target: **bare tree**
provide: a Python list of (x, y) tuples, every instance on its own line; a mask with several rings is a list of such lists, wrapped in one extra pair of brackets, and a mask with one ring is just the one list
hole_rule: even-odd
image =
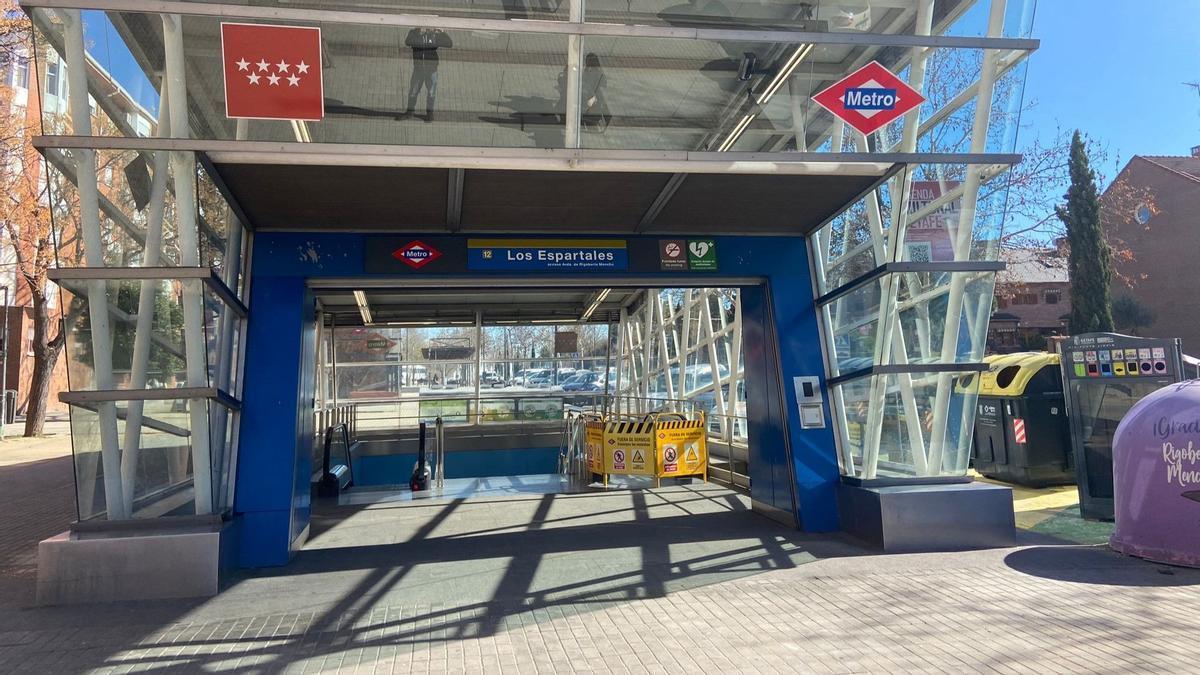
[[(47, 271), (55, 265), (56, 256), (50, 200), (50, 182), (43, 173), (41, 158), (29, 140), (40, 130), (40, 94), (35, 73), (29, 72), (28, 100), (22, 105), (17, 104), (14, 90), (5, 82), (0, 88), (0, 193), (0, 219), (3, 223), (3, 235), (15, 257), (14, 296), (28, 298), (31, 313), (33, 338), (30, 348), (33, 354), (33, 365), (26, 412), (25, 436), (40, 435), (44, 425), (47, 400), (53, 371), (63, 350), (65, 336), (59, 321), (61, 314), (55, 309)], [(27, 16), (12, 1), (5, 1), (0, 12), (0, 54), (6, 64), (19, 64), (32, 71), (36, 63), (44, 63), (45, 59), (34, 59), (31, 24)], [(68, 207), (62, 209), (64, 214), (73, 210)]]

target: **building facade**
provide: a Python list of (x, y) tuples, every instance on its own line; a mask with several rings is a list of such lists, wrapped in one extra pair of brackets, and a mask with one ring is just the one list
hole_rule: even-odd
[(998, 274), (994, 309), (989, 326), (988, 348), (991, 353), (1008, 353), (1018, 351), (1047, 349), (1047, 338), (1067, 335), (1071, 309), (1070, 298), (1070, 283), (1065, 252), (1058, 248), (1038, 249), (1008, 249), (1001, 254), (1007, 268)]
[[(26, 5), (44, 41), (62, 55), (75, 93), (98, 86), (81, 65), (96, 26), (123, 38), (106, 69), (159, 93), (155, 135), (101, 134), (89, 126), (85, 97), (69, 97), (72, 134), (50, 133), (37, 140), (44, 154), (66, 153), (72, 191), (59, 218), (79, 223), (82, 245), (74, 265), (57, 272), (69, 315), (73, 418), (81, 520), (159, 520), (166, 513), (220, 518), (223, 559), (240, 566), (284, 565), (309, 535), (313, 440), (329, 415), (318, 409), (323, 336), (340, 325), (473, 327), (481, 344), (491, 326), (561, 322), (545, 292), (587, 288), (572, 321), (608, 321), (619, 337), (613, 370), (617, 414), (645, 415), (702, 393), (721, 414), (742, 419), (710, 429), (715, 440), (744, 446), (748, 488), (756, 511), (809, 532), (861, 526), (859, 493), (904, 483), (958, 495), (968, 464), (976, 384), (985, 348), (1007, 193), (983, 189), (1021, 159), (1012, 153), (1034, 3), (1021, 0), (647, 4), (573, 1), (537, 9), (505, 3), (415, 3), (388, 11), (373, 3), (187, 3), (170, 6), (122, 0), (79, 11), (80, 0), (31, 0)], [(480, 344), (462, 342), (453, 351), (461, 364), (438, 382), (437, 397), (465, 396), (468, 424), (485, 423)], [(157, 357), (179, 362), (178, 388), (154, 388)], [(129, 180), (119, 195), (98, 189), (106, 160)], [(413, 373), (433, 370), (393, 369), (399, 394)], [(967, 545), (976, 530), (958, 528)]]
[[(1107, 201), (1104, 215), (1106, 228), (1129, 254), (1126, 259), (1117, 260), (1116, 269), (1128, 281), (1127, 285), (1114, 283), (1113, 297), (1127, 296), (1151, 312), (1153, 322), (1141, 327), (1141, 334), (1167, 338), (1182, 338), (1185, 354), (1200, 354), (1200, 318), (1187, 309), (1194, 301), (1194, 296), (1180, 280), (1188, 278), (1194, 267), (1191, 253), (1200, 243), (1200, 150), (1195, 149), (1192, 156), (1134, 156), (1118, 175), (1104, 197)], [(1127, 199), (1124, 194), (1145, 194), (1145, 201)]]

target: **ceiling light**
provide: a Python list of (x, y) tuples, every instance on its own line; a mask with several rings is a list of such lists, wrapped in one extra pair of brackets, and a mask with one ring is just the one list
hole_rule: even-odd
[(360, 316), (365, 326), (373, 323), (370, 308), (364, 291), (360, 290), (354, 290), (353, 295), (359, 310)]
[(724, 152), (730, 149), (749, 125), (756, 117), (758, 113), (751, 113), (744, 116), (738, 124), (729, 134), (724, 141), (718, 148), (717, 152)]
[(762, 93), (755, 99), (759, 105), (765, 105), (778, 91), (784, 82), (790, 78), (798, 66), (815, 47), (811, 44), (800, 44), (784, 65), (769, 83)]
[(580, 318), (579, 323), (587, 322), (595, 312), (611, 293), (612, 288), (606, 288), (597, 292), (586, 310)]

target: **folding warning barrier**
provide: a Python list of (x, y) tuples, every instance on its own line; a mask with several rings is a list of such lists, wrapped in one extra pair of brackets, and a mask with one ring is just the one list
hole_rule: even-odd
[(707, 465), (706, 428), (703, 414), (697, 414), (695, 419), (626, 421), (601, 423), (588, 421), (586, 431), (588, 465), (592, 472), (603, 476), (606, 484), (609, 475), (629, 475), (667, 477), (701, 476), (707, 481)]
[(655, 475), (654, 451), (655, 447), (654, 422), (610, 422), (605, 425), (604, 436), (604, 470), (599, 473), (629, 475)]
[(587, 421), (585, 425), (585, 444), (588, 468), (593, 473), (600, 474), (604, 473), (604, 447), (605, 425), (604, 421)]
[(701, 475), (707, 480), (707, 465), (706, 432), (703, 417), (698, 420), (672, 421), (663, 421), (656, 423), (655, 435), (658, 460), (658, 477), (671, 477)]

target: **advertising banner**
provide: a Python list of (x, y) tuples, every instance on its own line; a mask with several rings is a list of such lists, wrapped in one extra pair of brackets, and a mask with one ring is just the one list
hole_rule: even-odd
[(626, 240), (592, 239), (467, 239), (467, 268), (472, 271), (560, 271), (569, 272), (592, 271), (624, 271), (628, 269), (628, 254)]
[[(904, 239), (905, 260), (912, 262), (934, 262), (953, 261), (955, 257), (951, 233), (957, 226), (960, 216), (961, 200), (956, 199), (948, 202), (924, 217), (909, 223)], [(959, 181), (913, 181), (910, 194), (909, 213), (916, 213), (942, 196), (943, 190), (949, 191), (958, 187)]]

